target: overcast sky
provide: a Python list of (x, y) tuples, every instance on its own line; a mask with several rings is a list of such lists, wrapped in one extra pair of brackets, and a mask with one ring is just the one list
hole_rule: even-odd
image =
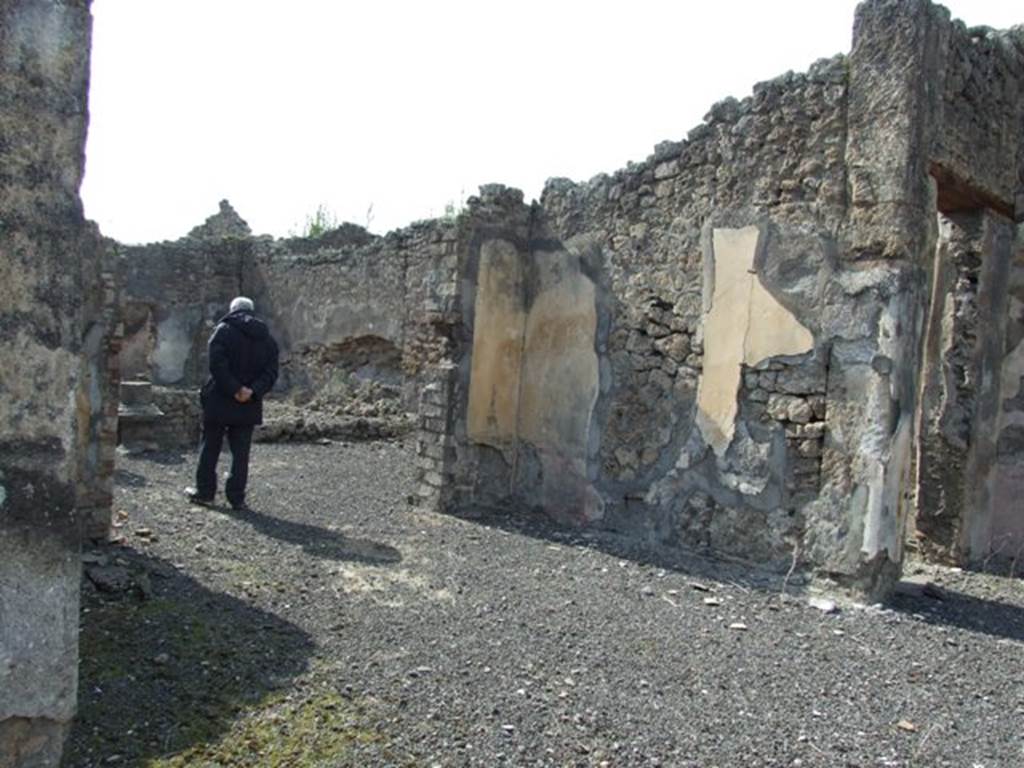
[[(485, 183), (498, 182), (523, 189), (527, 200), (538, 197), (547, 177), (564, 176), (580, 181), (646, 157), (660, 140), (683, 138), (715, 102), (727, 96), (746, 97), (755, 83), (791, 70), (804, 71), (815, 59), (849, 51), (855, 0), (288, 0), (93, 0), (94, 28), (87, 169), (82, 191), (86, 212), (107, 235), (129, 243), (178, 238), (217, 210), (218, 201), (227, 197), (255, 232), (281, 236), (297, 230), (318, 206), (379, 233), (442, 213)], [(1021, 0), (956, 0), (945, 5), (969, 24), (1007, 27), (1024, 21)]]

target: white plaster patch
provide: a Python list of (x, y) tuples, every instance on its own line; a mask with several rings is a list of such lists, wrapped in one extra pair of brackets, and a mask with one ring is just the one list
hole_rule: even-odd
[(157, 342), (152, 359), (156, 383), (174, 384), (184, 378), (184, 369), (192, 348), (194, 330), (196, 318), (191, 317), (189, 313), (184, 311), (171, 315), (159, 324), (157, 331)]
[(765, 289), (753, 268), (761, 231), (755, 225), (737, 229), (716, 228), (713, 233), (714, 285), (710, 304), (705, 312), (703, 325), (705, 350), (703, 374), (699, 384), (697, 422), (705, 439), (719, 457), (724, 455), (734, 436), (742, 364), (755, 365), (771, 357), (800, 354), (813, 349), (813, 335)]

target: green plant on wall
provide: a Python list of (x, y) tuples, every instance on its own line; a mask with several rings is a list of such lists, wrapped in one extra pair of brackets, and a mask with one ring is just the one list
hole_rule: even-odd
[(305, 221), (298, 235), (299, 237), (314, 238), (322, 236), (325, 233), (338, 227), (340, 223), (336, 215), (322, 204), (317, 206), (315, 212), (306, 216)]
[(458, 201), (450, 200), (445, 204), (443, 213), (441, 219), (445, 221), (452, 222), (465, 210), (466, 204), (466, 199), (465, 190), (462, 189)]

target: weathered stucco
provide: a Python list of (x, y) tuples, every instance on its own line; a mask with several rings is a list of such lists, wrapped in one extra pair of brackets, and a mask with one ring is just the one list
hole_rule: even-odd
[(500, 449), (511, 447), (516, 439), (526, 316), (522, 258), (512, 243), (496, 239), (487, 241), (481, 248), (476, 299), (476, 316), (468, 406), (468, 432), (471, 440)]
[(698, 423), (707, 442), (721, 458), (733, 439), (738, 408), (737, 396), (740, 386), (743, 365), (754, 366), (771, 357), (802, 354), (813, 349), (813, 338), (810, 332), (762, 286), (754, 266), (760, 235), (759, 227), (749, 226), (741, 229), (716, 228), (713, 233), (713, 278), (707, 282), (706, 289), (711, 295), (704, 317), (704, 333), (707, 340), (703, 371), (698, 392)]
[(596, 292), (593, 281), (582, 271), (579, 256), (566, 250), (533, 250), (522, 254), (511, 241), (492, 239), (481, 244), (475, 291), (474, 331), (469, 376), (466, 427), (468, 440), (501, 450), (509, 466), (510, 482), (523, 488), (526, 502), (539, 505), (566, 519), (594, 520), (603, 514), (600, 499), (590, 490), (587, 476), (593, 413), (599, 389), (599, 360), (594, 346), (597, 321)]
[(993, 412), (988, 436), (991, 464), (984, 478), (987, 508), (974, 518), (969, 541), (970, 550), (968, 558), (975, 560), (994, 557), (1002, 561), (1018, 562), (1024, 553), (1024, 483), (1024, 227), (1018, 225), (1012, 257), (1004, 283), (1006, 287), (1005, 322), (1002, 347), (990, 347), (990, 353), (998, 367), (992, 372), (990, 385), (995, 393), (991, 405)]

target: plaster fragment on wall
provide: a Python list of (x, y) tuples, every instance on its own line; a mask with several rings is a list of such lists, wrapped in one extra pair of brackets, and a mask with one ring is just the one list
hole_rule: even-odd
[(154, 383), (165, 384), (173, 384), (183, 380), (185, 373), (185, 367), (192, 349), (194, 333), (201, 319), (198, 308), (185, 308), (175, 312), (159, 323), (157, 334), (158, 341), (152, 357)]
[(524, 350), (522, 394), (518, 418), (520, 437), (538, 446), (554, 447), (564, 455), (585, 463), (592, 414), (599, 390), (599, 362), (593, 346), (597, 322), (594, 283), (579, 271), (578, 263), (565, 252), (548, 253), (538, 252), (536, 259), (541, 284), (545, 286), (531, 306), (526, 323)]
[(481, 248), (476, 299), (467, 427), (470, 440), (500, 448), (510, 444), (516, 437), (516, 426), (526, 313), (524, 307), (522, 261), (514, 245), (506, 241), (496, 239), (485, 242)]
[(704, 315), (704, 366), (698, 392), (698, 424), (705, 439), (719, 457), (724, 455), (733, 438), (738, 407), (737, 398), (743, 364), (755, 365), (770, 357), (805, 353), (813, 348), (813, 335), (765, 289), (753, 267), (760, 235), (759, 227), (750, 226), (742, 228), (715, 228), (713, 234), (714, 284), (710, 305)]

